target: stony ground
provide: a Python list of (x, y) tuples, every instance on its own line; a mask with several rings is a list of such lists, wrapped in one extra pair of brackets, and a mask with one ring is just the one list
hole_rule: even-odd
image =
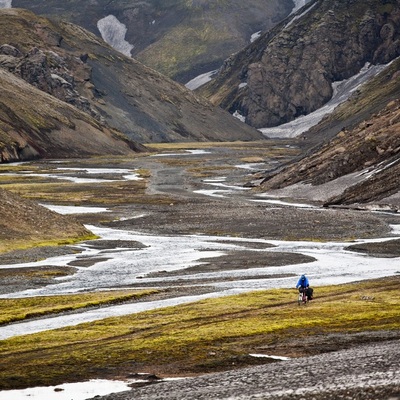
[(239, 370), (206, 375), (201, 377), (158, 383), (146, 387), (133, 389), (132, 391), (95, 398), (101, 400), (130, 400), (137, 399), (156, 400), (160, 399), (171, 400), (224, 400), (249, 400), (253, 399), (278, 400), (300, 400), (304, 399), (323, 400), (349, 399), (370, 400), (400, 400), (400, 340), (388, 340), (388, 341), (360, 346), (340, 351), (326, 353), (310, 357), (302, 358)]

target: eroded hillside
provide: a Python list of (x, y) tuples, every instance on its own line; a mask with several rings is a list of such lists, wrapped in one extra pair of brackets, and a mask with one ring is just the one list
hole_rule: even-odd
[(63, 242), (67, 243), (75, 240), (93, 238), (94, 235), (74, 219), (68, 216), (63, 216), (49, 210), (29, 200), (23, 199), (16, 195), (0, 188), (0, 213), (1, 217), (0, 228), (0, 253), (20, 248), (27, 248), (39, 245), (53, 245)]
[(1, 9), (0, 14), (0, 33), (3, 43), (3, 51), (0, 57), (0, 64), (4, 69), (50, 95), (74, 106), (94, 118), (101, 127), (105, 123), (127, 135), (131, 140), (142, 142), (172, 141), (241, 140), (258, 139), (262, 137), (260, 133), (231, 117), (227, 112), (196, 96), (189, 90), (113, 49), (99, 38), (80, 27), (66, 22), (51, 22), (44, 18), (38, 17), (28, 11), (16, 9)]
[[(362, 203), (376, 203), (385, 204), (395, 210), (400, 208), (399, 186), (400, 172), (400, 94), (399, 72), (400, 60), (396, 60), (391, 66), (381, 73), (367, 85), (363, 86), (350, 99), (335, 110), (335, 112), (305, 134), (303, 139), (313, 141), (313, 135), (317, 135), (319, 141), (324, 135), (329, 137), (329, 132), (341, 126), (340, 132), (329, 141), (312, 149), (309, 155), (281, 170), (265, 176), (261, 186), (262, 190), (278, 189), (297, 184), (307, 184), (309, 192), (316, 191), (326, 183), (347, 179), (340, 192), (325, 193), (325, 205), (346, 205)], [(364, 119), (371, 112), (371, 117)]]
[(118, 155), (127, 155), (143, 147), (134, 143), (115, 130), (101, 124), (89, 115), (62, 101), (40, 90), (0, 68), (0, 84), (2, 89), (0, 93), (0, 162), (24, 161), (39, 158), (64, 158), (111, 154)]
[(341, 1), (335, 0), (311, 1), (294, 16), (287, 19), (242, 51), (228, 59), (216, 78), (199, 91), (214, 103), (233, 113), (238, 112), (249, 125), (259, 128), (279, 125), (318, 109), (332, 97), (333, 89), (332, 83), (349, 78), (359, 72), (367, 62), (374, 64), (386, 64), (400, 55), (400, 6), (398, 1), (392, 0), (383, 2), (372, 0)]

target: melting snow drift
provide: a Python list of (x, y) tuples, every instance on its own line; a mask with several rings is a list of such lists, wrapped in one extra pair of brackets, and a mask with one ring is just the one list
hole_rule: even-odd
[(135, 47), (125, 40), (125, 36), (127, 31), (127, 27), (122, 23), (113, 15), (109, 15), (98, 21), (97, 26), (99, 30), (104, 41), (106, 42), (114, 48), (127, 56), (131, 57), (131, 50)]

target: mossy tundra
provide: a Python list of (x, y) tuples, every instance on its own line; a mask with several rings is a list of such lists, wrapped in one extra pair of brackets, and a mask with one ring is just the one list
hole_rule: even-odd
[[(296, 291), (292, 289), (278, 289), (205, 300), (194, 303), (108, 319), (36, 334), (11, 338), (0, 343), (2, 361), (0, 369), (0, 389), (19, 388), (40, 385), (51, 385), (99, 377), (123, 377), (136, 372), (152, 372), (162, 375), (188, 375), (235, 368), (258, 363), (273, 362), (267, 358), (255, 359), (248, 354), (267, 352), (281, 356), (298, 356), (327, 351), (323, 346), (298, 346), (298, 339), (311, 340), (333, 333), (349, 334), (366, 331), (398, 331), (400, 327), (400, 275), (392, 278), (343, 285), (316, 288), (314, 300), (306, 306), (297, 306)], [(100, 293), (82, 296), (49, 298), (45, 300), (53, 311), (62, 310), (65, 304), (77, 307), (109, 301), (108, 295)], [(30, 310), (42, 310), (43, 299), (2, 301), (3, 314), (11, 318), (21, 315), (21, 307)], [(127, 300), (124, 294), (116, 294), (115, 299)]]

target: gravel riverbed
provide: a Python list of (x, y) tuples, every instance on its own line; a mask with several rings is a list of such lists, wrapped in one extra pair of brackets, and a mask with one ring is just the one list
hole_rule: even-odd
[[(197, 192), (209, 187), (205, 179), (194, 179), (183, 167), (164, 165), (155, 159), (147, 158), (140, 167), (150, 169), (152, 177), (148, 189), (148, 196), (168, 196), (169, 201), (126, 204), (111, 207), (111, 212), (97, 217), (98, 226), (123, 232), (136, 231), (155, 236), (212, 235), (224, 238), (227, 243), (238, 238), (245, 240), (241, 249), (233, 249), (216, 258), (204, 258), (201, 263), (174, 270), (167, 271), (161, 267), (140, 276), (129, 288), (150, 287), (155, 283), (163, 291), (154, 296), (164, 299), (213, 292), (214, 284), (227, 285), (232, 277), (204, 279), (205, 274), (218, 271), (233, 273), (237, 270), (245, 270), (245, 276), (236, 281), (264, 279), (267, 283), (274, 273), (274, 278), (296, 280), (297, 271), (276, 275), (275, 268), (294, 265), (310, 265), (312, 257), (301, 252), (276, 251), (267, 253), (268, 243), (256, 244), (252, 239), (261, 239), (266, 242), (276, 240), (306, 241), (315, 243), (344, 241), (351, 245), (356, 238), (370, 238), (395, 237), (389, 226), (399, 223), (399, 215), (350, 210), (320, 208), (310, 200), (310, 207), (296, 207), (296, 203), (286, 205), (260, 202), (253, 192), (229, 189), (229, 184), (239, 181), (238, 176), (230, 176), (224, 182), (225, 186), (219, 188), (222, 198)], [(305, 356), (258, 366), (170, 381), (162, 381), (141, 387), (134, 387), (131, 391), (95, 398), (99, 400), (164, 399), (184, 400), (209, 399), (288, 399), (326, 400), (335, 399), (400, 400), (400, 331), (386, 332), (375, 331), (354, 335), (340, 335), (325, 337), (310, 335), (310, 340), (287, 343), (281, 349), (278, 344), (271, 350), (287, 356), (297, 346), (312, 350), (299, 352)], [(73, 277), (79, 267), (89, 269), (112, 255), (112, 250), (121, 246), (121, 240), (114, 241), (110, 239), (99, 244), (104, 247), (102, 254), (91, 257), (83, 257), (64, 266), (48, 264), (37, 268), (19, 268), (14, 265), (80, 251), (73, 247), (47, 247), (33, 250), (13, 252), (0, 257), (0, 295), (9, 294), (32, 289), (52, 287), (60, 276)], [(392, 262), (400, 253), (399, 239), (389, 242), (379, 242), (356, 249), (366, 257), (387, 257)], [(81, 221), (95, 224), (93, 216), (77, 216)], [(201, 277), (185, 281), (189, 275), (197, 275)], [(133, 239), (128, 246), (138, 245)], [(211, 155), (205, 162), (212, 162)], [(124, 252), (133, 250), (125, 247)], [(222, 162), (217, 160), (217, 168)], [(263, 275), (258, 274), (262, 267)]]
[(304, 357), (251, 368), (205, 375), (200, 377), (157, 383), (141, 388), (135, 388), (128, 392), (112, 394), (102, 397), (96, 397), (97, 400), (160, 400), (208, 400), (212, 399), (241, 400), (261, 399), (270, 400), (300, 400), (304, 399), (319, 400), (353, 399), (368, 400), (400, 400), (400, 340), (396, 339), (354, 347), (349, 349), (331, 352), (309, 357)]

